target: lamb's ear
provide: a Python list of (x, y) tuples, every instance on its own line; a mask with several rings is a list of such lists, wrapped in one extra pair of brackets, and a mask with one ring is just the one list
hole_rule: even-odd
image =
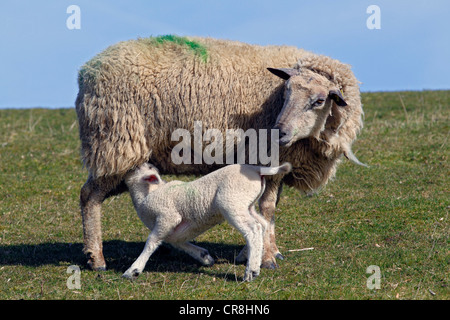
[(147, 175), (142, 178), (145, 181), (151, 184), (159, 184), (160, 182), (159, 178), (156, 175), (152, 174), (151, 175)]
[(268, 71), (281, 78), (284, 80), (287, 80), (292, 76), (300, 74), (298, 69), (290, 68), (267, 68)]
[(330, 98), (334, 100), (337, 105), (342, 107), (347, 106), (347, 104), (342, 95), (341, 91), (337, 90), (330, 90), (329, 93)]

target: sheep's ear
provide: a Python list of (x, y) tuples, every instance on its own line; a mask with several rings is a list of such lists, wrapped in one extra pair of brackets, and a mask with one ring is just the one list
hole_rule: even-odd
[(152, 175), (144, 176), (142, 179), (147, 182), (151, 184), (159, 184), (160, 182), (157, 176), (153, 174)]
[(281, 78), (284, 80), (287, 80), (292, 76), (300, 74), (298, 69), (290, 68), (267, 68), (268, 71)]
[(342, 95), (341, 91), (337, 90), (330, 90), (329, 93), (330, 98), (334, 100), (337, 105), (342, 107), (347, 106), (347, 104)]

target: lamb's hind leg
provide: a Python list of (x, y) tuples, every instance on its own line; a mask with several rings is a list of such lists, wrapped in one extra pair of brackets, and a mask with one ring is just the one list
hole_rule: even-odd
[[(272, 185), (268, 183), (265, 191), (259, 201), (259, 207), (262, 215), (258, 215), (265, 220), (264, 227), (264, 238), (263, 242), (264, 244), (262, 262), (261, 267), (270, 269), (274, 269), (278, 267), (276, 260), (276, 258), (283, 259), (283, 257), (276, 246), (275, 239), (275, 213), (277, 198), (280, 194), (278, 187), (272, 187)], [(246, 262), (248, 255), (248, 246), (245, 246), (236, 258), (236, 262), (241, 263)]]
[(248, 260), (246, 270), (245, 269), (244, 281), (251, 281), (260, 274), (260, 270), (261, 265), (263, 250), (263, 228), (261, 224), (257, 220), (253, 220), (248, 227), (247, 231), (244, 231), (243, 235), (245, 237), (248, 248)]
[(212, 266), (214, 263), (214, 259), (210, 256), (209, 252), (205, 249), (195, 245), (189, 242), (186, 242), (182, 243), (170, 243), (176, 248), (182, 250), (201, 263), (206, 266)]
[(240, 212), (245, 212), (244, 214), (240, 213), (236, 214), (224, 214), (229, 223), (235, 227), (245, 238), (248, 252), (248, 259), (244, 277), (244, 281), (252, 281), (258, 274), (259, 276), (263, 250), (263, 226), (252, 215), (248, 210), (238, 211)]
[[(265, 230), (269, 227), (267, 222), (263, 216), (257, 212), (254, 205), (253, 205), (249, 207), (249, 211), (252, 217), (254, 218), (261, 224), (262, 228), (262, 232), (264, 236), (263, 244), (268, 241), (265, 237), (269, 236), (269, 232)], [(234, 261), (238, 262), (236, 263), (245, 263), (248, 259), (248, 247), (246, 244)]]

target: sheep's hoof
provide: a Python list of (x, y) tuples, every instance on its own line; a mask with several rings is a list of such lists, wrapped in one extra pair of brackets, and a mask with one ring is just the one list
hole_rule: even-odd
[(94, 259), (89, 259), (87, 263), (89, 269), (93, 270), (94, 271), (106, 271), (106, 265), (104, 264), (95, 263), (93, 260)]
[(96, 259), (92, 254), (90, 254), (88, 259), (87, 264), (88, 268), (94, 271), (106, 271), (106, 264), (103, 258)]
[(128, 270), (121, 276), (127, 279), (133, 280), (135, 279), (139, 276), (141, 272), (137, 269), (130, 270)]
[(278, 252), (275, 256), (275, 258), (280, 260), (284, 260), (284, 256), (280, 253)]
[(277, 261), (271, 260), (267, 260), (262, 262), (261, 267), (267, 269), (277, 269), (278, 267), (277, 263), (275, 262)]
[(94, 271), (102, 271), (100, 272), (106, 271), (106, 266), (102, 266), (94, 267), (88, 266)]

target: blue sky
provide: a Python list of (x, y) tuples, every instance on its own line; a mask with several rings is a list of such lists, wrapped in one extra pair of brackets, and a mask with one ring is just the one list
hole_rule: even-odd
[[(336, 58), (351, 65), (357, 77), (362, 82), (361, 91), (383, 91), (437, 89), (450, 89), (450, 0), (409, 1), (397, 0), (370, 1), (358, 0), (324, 1), (279, 0), (275, 1), (261, 0), (229, 0), (225, 1), (213, 0), (155, 1), (133, 0), (123, 1), (103, 0), (47, 0), (43, 1), (19, 0), (2, 0), (0, 7), (0, 108), (47, 107), (72, 107), (77, 93), (77, 70), (85, 62), (110, 45), (123, 40), (166, 34), (195, 35), (237, 40), (257, 44), (279, 44), (295, 46)], [(66, 26), (66, 21), (70, 14), (66, 13), (67, 7), (73, 4), (79, 6), (81, 13), (81, 29), (69, 30)], [(365, 24), (370, 15), (365, 11), (372, 3), (380, 8), (381, 29), (369, 30)]]

